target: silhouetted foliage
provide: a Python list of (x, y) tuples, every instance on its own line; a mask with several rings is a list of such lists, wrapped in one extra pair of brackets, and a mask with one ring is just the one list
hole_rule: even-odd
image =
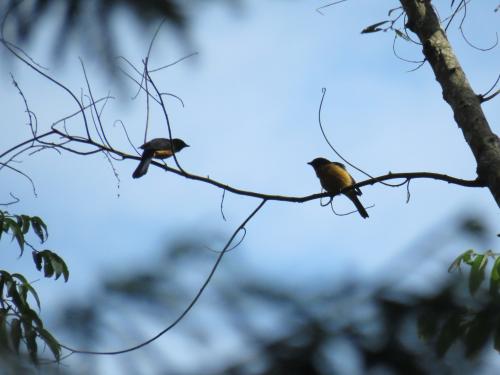
[[(163, 356), (152, 364), (157, 373), (174, 374), (217, 374), (238, 375), (257, 374), (266, 375), (379, 373), (400, 374), (444, 374), (477, 372), (487, 367), (480, 359), (493, 347), (498, 348), (499, 336), (498, 322), (499, 300), (491, 296), (485, 288), (479, 288), (474, 295), (467, 294), (466, 275), (454, 277), (443, 275), (440, 284), (434, 286), (433, 291), (425, 293), (399, 288), (398, 283), (368, 283), (364, 280), (345, 280), (319, 285), (313, 284), (294, 288), (257, 277), (241, 265), (233, 262), (220, 269), (207, 294), (194, 311), (175, 332), (188, 341), (193, 362), (199, 354), (215, 351), (218, 342), (226, 340), (226, 335), (237, 335), (240, 347), (220, 361), (217, 356), (194, 369), (185, 369)], [(140, 340), (145, 334), (140, 327), (144, 318), (164, 324), (175, 317), (192, 296), (196, 275), (202, 276), (214, 254), (204, 249), (202, 243), (185, 240), (173, 244), (161, 258), (114, 276), (107, 276), (100, 291), (94, 291), (92, 305), (72, 303), (61, 321), (70, 328), (74, 338), (85, 338), (88, 331), (92, 334), (82, 341), (97, 350), (110, 326), (123, 328), (125, 337)], [(471, 228), (461, 220), (456, 227), (455, 235), (464, 235)], [(157, 342), (156, 346), (175, 357), (176, 349)], [(492, 234), (480, 221), (476, 221), (483, 234)], [(399, 279), (398, 269), (407, 269), (403, 266), (395, 269), (393, 277)], [(415, 260), (407, 256), (404, 261), (411, 264)], [(109, 320), (111, 310), (118, 312)], [(74, 366), (69, 373), (79, 373)], [(88, 337), (98, 338), (92, 344)], [(412, 272), (419, 272), (416, 265)]]

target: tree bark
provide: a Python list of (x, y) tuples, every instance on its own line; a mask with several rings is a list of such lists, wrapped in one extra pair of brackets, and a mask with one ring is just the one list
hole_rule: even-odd
[(450, 105), (453, 111), (455, 120), (462, 131), (465, 139), (473, 153), (477, 163), (477, 172), (479, 180), (489, 188), (499, 207), (500, 205), (500, 139), (491, 129), (482, 110), (480, 97), (474, 93), (460, 64), (440, 24), (439, 19), (432, 5), (430, 0), (400, 0), (407, 17), (407, 28), (417, 35), (423, 47), (423, 53), (427, 61), (433, 69), (436, 79), (441, 86), (444, 100)]

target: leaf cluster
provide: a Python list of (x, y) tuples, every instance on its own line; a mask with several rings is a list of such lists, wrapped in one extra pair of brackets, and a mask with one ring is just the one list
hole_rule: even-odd
[[(18, 355), (24, 351), (20, 350), (23, 346), (33, 364), (39, 364), (39, 341), (43, 342), (51, 351), (55, 360), (59, 361), (61, 354), (61, 346), (49, 331), (45, 328), (42, 320), (37, 313), (41, 308), (40, 299), (35, 289), (23, 274), (11, 273), (5, 270), (0, 270), (0, 351)], [(66, 282), (69, 277), (68, 268), (64, 260), (55, 253), (47, 249), (40, 251), (36, 249), (28, 241), (26, 237), (31, 233), (43, 244), (48, 238), (48, 231), (47, 226), (41, 218), (36, 216), (10, 214), (6, 211), (0, 211), (0, 239), (11, 236), (11, 243), (15, 240), (20, 250), (20, 256), (22, 256), (26, 245), (33, 249), (32, 253), (35, 266), (39, 271), (43, 270), (44, 276), (49, 278), (54, 276), (56, 280), (62, 275)], [(35, 310), (29, 302), (33, 300), (36, 304)]]
[[(470, 303), (463, 303), (467, 298), (463, 295), (459, 299), (463, 302), (459, 303), (451, 298), (446, 301), (441, 300), (439, 304), (429, 303), (424, 310), (420, 312), (418, 320), (418, 332), (421, 339), (433, 342), (437, 356), (442, 358), (455, 343), (461, 342), (464, 346), (466, 357), (473, 357), (492, 341), (494, 349), (500, 352), (500, 317), (498, 313), (500, 306), (500, 255), (490, 250), (480, 254), (470, 249), (457, 257), (449, 267), (450, 272), (457, 270), (461, 271), (462, 264), (469, 268), (468, 279), (468, 289), (470, 296)], [(486, 279), (489, 279), (489, 292), (479, 293), (480, 288)], [(489, 277), (487, 275), (489, 261), (492, 261)]]
[(38, 364), (38, 349), (37, 338), (44, 342), (50, 349), (55, 359), (59, 360), (61, 352), (61, 348), (58, 342), (49, 331), (45, 329), (42, 321), (35, 310), (29, 304), (28, 296), (33, 297), (39, 310), (40, 308), (40, 301), (36, 291), (23, 275), (16, 273), (12, 274), (0, 269), (0, 351), (6, 351), (20, 353), (21, 342), (23, 343), (33, 363)]

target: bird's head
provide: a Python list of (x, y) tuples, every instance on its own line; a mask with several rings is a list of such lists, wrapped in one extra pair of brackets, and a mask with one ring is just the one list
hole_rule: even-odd
[(174, 138), (173, 140), (172, 138), (173, 146), (173, 150), (177, 152), (181, 150), (186, 147), (190, 147), (189, 145), (185, 143), (182, 139)]
[(315, 170), (323, 166), (331, 163), (328, 159), (320, 157), (318, 158), (316, 158), (310, 162), (306, 163), (312, 166)]

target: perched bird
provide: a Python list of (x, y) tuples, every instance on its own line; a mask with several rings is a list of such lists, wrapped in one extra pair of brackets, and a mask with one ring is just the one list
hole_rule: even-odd
[[(314, 168), (314, 169), (318, 178), (320, 179), (321, 186), (328, 192), (333, 194), (337, 194), (343, 189), (355, 184), (355, 181), (347, 171), (343, 164), (336, 162), (331, 162), (324, 158), (317, 158), (308, 163)], [(359, 200), (357, 196), (362, 195), (362, 193), (359, 188), (343, 191), (343, 194), (353, 202), (361, 216), (364, 218), (368, 218), (369, 216), (365, 209)]]
[(172, 139), (172, 143), (169, 139), (163, 138), (156, 138), (147, 142), (140, 147), (143, 151), (140, 163), (134, 172), (132, 176), (134, 178), (139, 178), (146, 174), (149, 166), (153, 158), (161, 159), (165, 159), (171, 157), (175, 153), (180, 151), (184, 148), (189, 146), (183, 140), (176, 138)]

